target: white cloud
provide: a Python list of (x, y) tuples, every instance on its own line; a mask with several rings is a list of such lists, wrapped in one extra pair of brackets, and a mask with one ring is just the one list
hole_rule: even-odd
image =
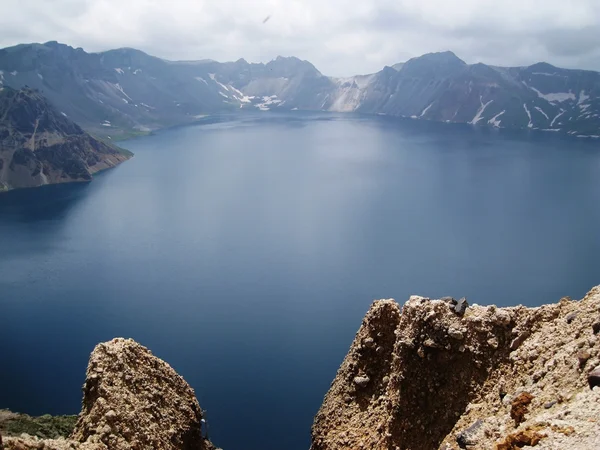
[(600, 2), (596, 0), (460, 0), (266, 0), (126, 0), (3, 0), (0, 22), (0, 46), (55, 40), (94, 51), (125, 46), (134, 47), (163, 58), (234, 60), (243, 57), (251, 61), (267, 61), (278, 55), (291, 55), (310, 60), (325, 74), (346, 75), (371, 72), (422, 53), (450, 49), (468, 62), (482, 61), (493, 64), (522, 65), (544, 60), (562, 66), (600, 69)]

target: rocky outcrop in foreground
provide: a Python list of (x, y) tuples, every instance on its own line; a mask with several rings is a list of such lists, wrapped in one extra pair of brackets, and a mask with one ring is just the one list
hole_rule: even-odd
[[(559, 303), (533, 308), (520, 306), (509, 308), (469, 306), (466, 300), (410, 298), (402, 308), (392, 300), (375, 301), (367, 314), (314, 422), (311, 450), (514, 450), (522, 448), (545, 450), (591, 450), (600, 447), (600, 286), (595, 288), (581, 301), (562, 299)], [(97, 346), (91, 355), (84, 387), (83, 407), (73, 431), (68, 438), (50, 438), (73, 424), (70, 416), (31, 418), (0, 411), (0, 430), (31, 430), (50, 439), (26, 436), (4, 438), (4, 449), (89, 450), (162, 449), (169, 450), (216, 450), (202, 434), (202, 411), (190, 386), (168, 364), (152, 355), (149, 350), (133, 341), (120, 338)]]
[(519, 448), (588, 450), (600, 448), (600, 312), (600, 287), (596, 287), (581, 301), (562, 300), (558, 303), (535, 308), (518, 307), (508, 308), (473, 306), (448, 298), (440, 300), (412, 297), (402, 308), (392, 300), (375, 301), (368, 313), (315, 419), (312, 431), (312, 450), (362, 449), (424, 450), (477, 449), (511, 450)]
[(215, 450), (214, 446), (203, 437), (202, 428), (203, 414), (192, 388), (166, 363), (153, 355), (149, 350), (130, 339), (119, 338), (96, 346), (90, 358), (84, 387), (83, 406), (73, 432), (69, 438), (43, 440), (28, 436), (4, 438), (4, 449), (11, 450), (43, 449), (50, 450), (76, 449), (83, 450), (159, 449), (172, 450)]

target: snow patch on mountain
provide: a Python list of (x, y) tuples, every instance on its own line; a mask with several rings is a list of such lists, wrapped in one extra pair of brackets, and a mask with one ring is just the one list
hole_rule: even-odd
[(537, 72), (536, 72), (532, 72), (533, 75), (551, 76), (557, 77), (568, 78), (564, 75), (563, 75), (556, 73)]
[(570, 100), (575, 100), (576, 96), (569, 89), (569, 93), (560, 93), (562, 92), (544, 94), (534, 87), (528, 85), (524, 83), (527, 87), (534, 91), (539, 97), (544, 99), (551, 103), (559, 102), (559, 103)]
[[(241, 91), (230, 85), (229, 84), (230, 89), (234, 92), (234, 98), (242, 103), (251, 103), (251, 100), (255, 98), (254, 96), (247, 96), (241, 92)], [(240, 107), (242, 106), (241, 104)]]
[(579, 95), (578, 105), (579, 104), (580, 105), (584, 102), (590, 98), (590, 96), (585, 94), (585, 92), (586, 91), (582, 90)]
[(202, 82), (204, 82), (207, 86), (208, 84), (208, 83), (204, 78), (197, 76), (199, 77), (195, 77), (196, 80)]
[(244, 95), (241, 91), (237, 89), (233, 86), (229, 85), (229, 87), (233, 92), (239, 96), (244, 96)]
[(473, 119), (469, 122), (467, 123), (475, 125), (476, 124), (482, 119), (482, 115), (489, 104), (493, 102), (493, 100), (491, 100), (484, 104), (482, 98), (481, 94), (480, 97), (480, 103), (481, 105)]
[(124, 73), (123, 69), (119, 68), (117, 68), (113, 69), (116, 70), (114, 71), (120, 74), (124, 74)]
[[(118, 82), (117, 84), (112, 84), (112, 85), (115, 89), (121, 93), (129, 100), (133, 101), (133, 99), (127, 94), (125, 92)], [(128, 103), (127, 100), (126, 103)]]
[(276, 105), (281, 103), (281, 100), (277, 99), (277, 95), (272, 95), (270, 96), (263, 96), (262, 98), (263, 102), (261, 103), (256, 104), (255, 107), (262, 111), (266, 111), (270, 110), (270, 106), (272, 105)]
[(419, 117), (420, 118), (424, 117), (425, 115), (432, 106), (433, 106), (434, 102), (433, 102), (427, 106), (421, 113)]
[(558, 118), (564, 114), (567, 111), (563, 110), (561, 112), (554, 117), (550, 124), (550, 127), (552, 127)]
[(549, 120), (549, 118), (547, 114), (539, 107), (536, 106), (535, 109), (537, 110), (546, 117), (547, 120)]
[(488, 119), (488, 124), (489, 124), (495, 127), (499, 128), (501, 123), (501, 120), (499, 120), (499, 117), (503, 115), (506, 111), (504, 110), (502, 111), (493, 117), (489, 120)]
[(229, 87), (220, 82), (216, 79), (216, 74), (212, 73), (209, 73), (209, 76), (211, 80), (227, 91), (231, 90), (229, 88)]
[(532, 128), (533, 126), (531, 114), (525, 103), (524, 102), (523, 106), (526, 113), (529, 119), (529, 122), (527, 126), (528, 128)]

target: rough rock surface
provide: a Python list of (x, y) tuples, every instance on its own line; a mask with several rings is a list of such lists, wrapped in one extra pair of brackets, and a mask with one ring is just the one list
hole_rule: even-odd
[[(312, 450), (361, 449), (430, 450), (486, 449), (509, 450), (520, 448), (586, 450), (600, 448), (600, 389), (588, 376), (600, 363), (599, 325), (600, 317), (600, 287), (596, 287), (581, 301), (562, 300), (558, 303), (535, 308), (518, 307), (506, 308), (469, 306), (462, 316), (457, 313), (453, 301), (411, 297), (402, 308), (391, 300), (376, 301), (368, 312), (315, 420), (312, 431)], [(369, 379), (368, 383), (356, 383), (356, 377)]]
[(211, 450), (215, 448), (209, 441), (203, 438), (201, 426), (202, 412), (192, 388), (166, 363), (153, 355), (149, 350), (130, 339), (119, 338), (96, 346), (90, 358), (84, 390), (83, 406), (74, 431), (69, 439), (42, 440), (26, 436), (5, 439), (4, 445), (6, 449), (25, 449), (40, 448), (52, 450), (73, 449), (87, 450), (154, 449), (189, 450)]
[(53, 107), (40, 92), (27, 88), (18, 91), (0, 86), (0, 191), (59, 183), (79, 181), (90, 181), (94, 173), (117, 165), (131, 157), (131, 153), (97, 139), (85, 132), (77, 125)]

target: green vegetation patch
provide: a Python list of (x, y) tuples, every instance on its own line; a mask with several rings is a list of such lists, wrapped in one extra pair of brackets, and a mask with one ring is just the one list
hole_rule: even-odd
[(57, 416), (45, 415), (37, 417), (32, 417), (25, 414), (15, 414), (4, 411), (0, 411), (0, 432), (6, 436), (18, 436), (24, 433), (46, 439), (55, 439), (61, 437), (68, 437), (73, 432), (77, 419), (78, 415), (67, 415)]
[(128, 130), (123, 130), (122, 132), (116, 133), (111, 135), (112, 141), (115, 142), (127, 140), (139, 137), (147, 136), (151, 134), (151, 131)]
[(130, 158), (135, 155), (130, 151), (119, 146), (116, 146), (115, 144), (115, 146), (120, 153)]

